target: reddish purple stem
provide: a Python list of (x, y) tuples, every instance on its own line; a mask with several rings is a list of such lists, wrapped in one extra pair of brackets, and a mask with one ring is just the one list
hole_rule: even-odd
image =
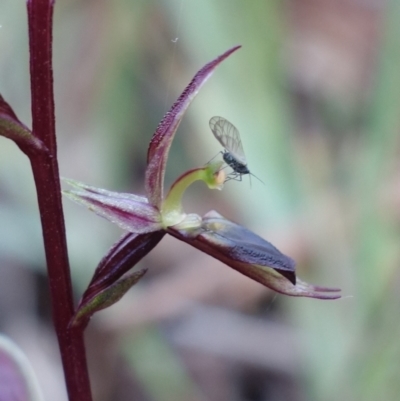
[(74, 312), (71, 281), (66, 243), (64, 219), (61, 198), (56, 145), (52, 66), (52, 18), (54, 1), (48, 0), (29, 0), (27, 4), (28, 10), (31, 87), (32, 105), (32, 133), (43, 142), (49, 151), (30, 156), (36, 187), (41, 219), (47, 264), (54, 325), (58, 339), (64, 370), (67, 389), (70, 401), (92, 401), (82, 330), (68, 330), (68, 324)]

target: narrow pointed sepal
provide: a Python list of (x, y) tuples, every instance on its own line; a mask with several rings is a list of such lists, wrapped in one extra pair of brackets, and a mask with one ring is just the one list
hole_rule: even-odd
[(117, 225), (124, 230), (139, 234), (157, 231), (162, 228), (160, 211), (149, 203), (145, 197), (130, 194), (113, 192), (93, 187), (71, 180), (63, 180), (76, 189), (63, 191), (63, 194), (72, 200), (87, 207), (99, 215)]
[(28, 156), (37, 154), (42, 152), (46, 152), (47, 150), (42, 141), (35, 137), (29, 129), (19, 120), (13, 110), (0, 94), (0, 135), (8, 138), (14, 141), (24, 153), (28, 155)]
[(118, 280), (110, 286), (96, 294), (93, 298), (87, 300), (83, 303), (81, 303), (70, 324), (71, 327), (85, 327), (94, 313), (113, 305), (123, 297), (128, 290), (140, 280), (147, 271), (147, 269), (144, 269), (137, 272), (131, 273)]
[(97, 267), (90, 283), (82, 298), (82, 302), (92, 297), (97, 293), (103, 290), (112, 284), (121, 277), (133, 267), (157, 245), (165, 235), (165, 231), (158, 231), (156, 232), (141, 234), (128, 233), (121, 237), (110, 249), (102, 259)]
[[(84, 293), (79, 304), (76, 312), (70, 324), (70, 326), (84, 328), (88, 322), (93, 313), (109, 306), (116, 302), (122, 297), (124, 288), (128, 289), (129, 279), (118, 283), (120, 279), (158, 244), (165, 234), (164, 230), (155, 232), (142, 234), (127, 233), (119, 240), (114, 244), (100, 262), (88, 287)], [(129, 277), (134, 281), (134, 276), (124, 276)], [(123, 291), (120, 298), (116, 296)]]
[(184, 90), (178, 99), (164, 117), (158, 126), (152, 138), (148, 149), (147, 162), (147, 167), (145, 175), (145, 186), (147, 195), (150, 203), (160, 209), (163, 198), (163, 184), (167, 159), (172, 140), (187, 109), (201, 88), (212, 74), (217, 66), (234, 52), (242, 46), (235, 46), (213, 60), (200, 69), (189, 84)]

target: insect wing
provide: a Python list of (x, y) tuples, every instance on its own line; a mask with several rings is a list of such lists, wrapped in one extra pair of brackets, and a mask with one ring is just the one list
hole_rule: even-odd
[(239, 132), (234, 125), (225, 119), (219, 116), (211, 117), (209, 124), (211, 129), (213, 133), (216, 138), (220, 143), (238, 162), (244, 165), (247, 165), (247, 163), (243, 148), (241, 141)]

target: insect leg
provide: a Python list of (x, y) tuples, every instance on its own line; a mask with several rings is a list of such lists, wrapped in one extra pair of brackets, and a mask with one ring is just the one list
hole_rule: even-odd
[(210, 164), (219, 154), (223, 154), (223, 152), (221, 151), (217, 153), (213, 158), (209, 160), (206, 164)]

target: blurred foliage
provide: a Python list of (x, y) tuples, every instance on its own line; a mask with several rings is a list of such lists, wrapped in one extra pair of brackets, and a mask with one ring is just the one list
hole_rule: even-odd
[[(237, 274), (179, 245), (162, 244), (142, 262), (150, 269), (146, 282), (92, 323), (89, 357), (104, 358), (101, 368), (105, 371), (111, 360), (105, 349), (115, 349), (95, 340), (110, 335), (114, 345), (122, 335), (127, 367), (121, 364), (105, 378), (98, 365), (93, 374), (96, 400), (224, 399), (239, 400), (377, 400), (397, 400), (399, 392), (399, 297), (400, 229), (399, 127), (400, 81), (400, 5), (399, 1), (355, 0), (222, 1), (202, 0), (119, 0), (57, 1), (55, 10), (54, 67), (60, 166), (61, 175), (116, 191), (142, 192), (147, 145), (160, 119), (199, 67), (236, 43), (244, 47), (220, 67), (196, 99), (179, 130), (169, 159), (167, 185), (186, 169), (202, 165), (221, 150), (208, 128), (208, 120), (218, 114), (230, 120), (240, 131), (251, 171), (265, 182), (230, 182), (221, 194), (195, 185), (185, 201), (188, 211), (204, 212), (212, 208), (258, 232), (298, 262), (298, 273), (308, 281), (343, 288), (344, 299), (334, 302), (279, 297), (272, 302), (268, 290), (248, 286), (246, 277), (234, 282)], [(40, 311), (41, 288), (36, 281), (30, 284), (36, 289), (37, 310), (22, 306), (2, 287), (20, 288), (27, 272), (43, 276), (44, 260), (34, 187), (27, 160), (10, 141), (0, 137), (0, 274), (10, 280), (0, 286), (0, 327), (24, 343), (22, 331), (15, 328), (17, 319), (36, 319), (39, 326), (46, 324)], [(190, 315), (192, 302), (213, 303), (244, 312), (250, 328), (254, 319), (268, 327), (272, 319), (283, 324), (300, 354), (288, 353), (283, 335), (268, 343), (251, 336), (235, 347), (247, 352), (248, 342), (276, 351), (294, 368), (283, 372), (225, 356), (221, 362), (215, 350), (201, 351), (194, 346), (189, 356), (163, 333)], [(30, 124), (29, 73), (25, 3), (7, 0), (0, 3), (0, 91), (24, 123)], [(116, 227), (65, 201), (67, 230), (76, 296), (84, 290), (98, 261), (119, 234)], [(225, 332), (227, 345), (232, 340), (218, 319), (210, 326), (198, 326), (199, 332), (212, 328), (215, 338)], [(250, 367), (258, 379), (252, 386), (241, 372)], [(47, 399), (60, 399), (64, 395), (46, 393)], [(125, 369), (130, 377), (117, 387)], [(40, 378), (44, 387), (55, 378)], [(21, 291), (20, 297), (30, 299), (30, 291)], [(232, 324), (230, 332), (235, 333), (241, 328)], [(197, 365), (207, 355), (203, 368)]]

